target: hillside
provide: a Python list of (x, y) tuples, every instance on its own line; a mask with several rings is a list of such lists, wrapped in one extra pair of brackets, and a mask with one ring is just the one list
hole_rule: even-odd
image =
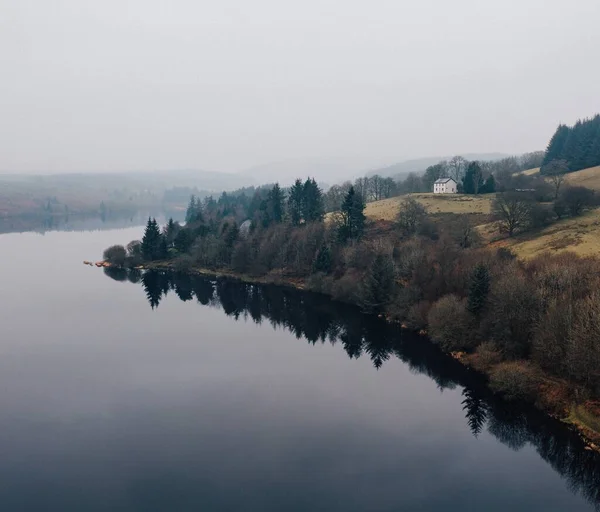
[[(570, 184), (579, 186), (583, 186), (600, 192), (600, 166), (589, 168), (566, 174), (566, 178), (565, 181)], [(520, 174), (530, 175), (529, 176), (537, 174), (540, 172), (540, 168), (535, 168), (520, 172)]]
[[(539, 231), (519, 234), (510, 239), (500, 236), (494, 223), (490, 222), (487, 216), (491, 211), (492, 202), (494, 198), (493, 194), (479, 196), (463, 195), (436, 195), (428, 193), (425, 194), (410, 194), (425, 206), (430, 214), (469, 214), (485, 242), (494, 247), (508, 247), (523, 259), (528, 259), (546, 251), (556, 253), (572, 251), (582, 256), (597, 255), (600, 251), (600, 209), (590, 210), (580, 217), (563, 219)], [(407, 196), (401, 196), (367, 204), (365, 211), (367, 218), (374, 220), (394, 221), (398, 212), (400, 203)], [(600, 166), (567, 174), (566, 180), (568, 184), (584, 186), (600, 192)], [(528, 175), (539, 173), (539, 168), (522, 172)]]
[[(369, 176), (377, 174), (383, 177), (392, 177), (396, 178), (405, 176), (411, 172), (421, 173), (428, 167), (436, 164), (444, 160), (449, 160), (453, 156), (437, 156), (435, 157), (427, 157), (399, 162), (391, 165), (371, 170), (366, 173)], [(508, 157), (509, 155), (501, 153), (491, 153), (487, 154), (472, 153), (461, 155), (466, 159), (472, 161), (472, 160), (493, 161)]]
[[(459, 194), (451, 195), (435, 195), (431, 193), (421, 193), (417, 194), (409, 194), (426, 207), (428, 212), (432, 214), (441, 214), (445, 213), (460, 214), (489, 214), (491, 210), (491, 206), (493, 195), (486, 195), (476, 196)], [(400, 203), (407, 196), (401, 196), (375, 202), (367, 203), (365, 210), (365, 214), (369, 219), (376, 220), (394, 220), (399, 210)]]

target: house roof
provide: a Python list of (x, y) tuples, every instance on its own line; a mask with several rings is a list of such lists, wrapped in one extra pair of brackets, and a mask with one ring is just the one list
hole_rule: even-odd
[(447, 181), (452, 181), (456, 183), (454, 179), (453, 181), (453, 178), (448, 177), (446, 178), (441, 178), (435, 181), (434, 183), (437, 184), (443, 184), (449, 182)]

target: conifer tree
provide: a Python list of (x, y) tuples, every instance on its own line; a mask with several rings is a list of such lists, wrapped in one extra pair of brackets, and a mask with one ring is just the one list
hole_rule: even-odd
[(292, 187), (291, 187), (288, 200), (288, 215), (291, 223), (296, 226), (299, 225), (302, 219), (303, 208), (304, 188), (300, 179), (297, 179)]
[(314, 178), (311, 178), (306, 180), (303, 186), (303, 206), (302, 211), (303, 217), (306, 222), (311, 222), (322, 221), (324, 214), (324, 204), (322, 192)]
[(149, 217), (141, 245), (141, 250), (143, 258), (148, 261), (157, 260), (166, 257), (166, 242), (159, 229), (156, 219)]
[(269, 192), (267, 199), (267, 210), (269, 218), (269, 223), (279, 223), (283, 221), (284, 213), (284, 207), (285, 197), (283, 192), (278, 183), (277, 182)]
[(361, 237), (364, 229), (365, 218), (364, 211), (365, 206), (361, 196), (357, 194), (353, 186), (351, 186), (342, 203), (340, 214), (340, 223), (338, 229), (338, 235), (341, 241), (344, 242), (352, 238), (357, 239)]
[(481, 166), (478, 162), (474, 161), (469, 163), (467, 170), (463, 179), (463, 192), (466, 194), (478, 194), (482, 188), (484, 184), (482, 171)]
[(565, 124), (560, 124), (551, 139), (546, 150), (542, 165), (541, 172), (544, 173), (544, 167), (553, 160), (558, 160), (562, 158), (563, 149), (570, 130)]

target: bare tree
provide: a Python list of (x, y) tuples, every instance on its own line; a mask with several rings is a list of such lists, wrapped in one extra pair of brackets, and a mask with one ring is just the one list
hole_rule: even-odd
[(562, 159), (560, 160), (553, 160), (546, 165), (544, 172), (548, 177), (554, 188), (554, 199), (557, 200), (561, 187), (565, 180), (565, 175), (569, 170), (567, 162)]
[(425, 207), (415, 199), (411, 197), (408, 197), (401, 202), (397, 218), (398, 223), (400, 227), (406, 234), (410, 235), (415, 233), (427, 215), (427, 211)]
[(515, 230), (522, 228), (528, 224), (531, 208), (531, 202), (529, 198), (522, 193), (516, 192), (505, 192), (497, 195), (492, 206), (492, 211), (501, 229), (507, 232), (509, 236), (513, 236)]
[(451, 177), (458, 183), (462, 180), (467, 166), (467, 161), (461, 156), (454, 156), (446, 163), (449, 176)]
[(565, 187), (561, 194), (561, 199), (566, 206), (571, 216), (578, 216), (582, 214), (585, 209), (591, 206), (596, 202), (594, 191), (582, 186), (576, 186), (574, 187)]

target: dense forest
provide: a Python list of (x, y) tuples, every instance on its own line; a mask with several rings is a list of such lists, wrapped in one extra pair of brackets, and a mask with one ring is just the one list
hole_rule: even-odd
[(600, 113), (593, 118), (576, 121), (575, 126), (559, 125), (548, 145), (543, 161), (541, 170), (542, 174), (551, 174), (551, 164), (556, 161), (565, 162), (568, 173), (600, 165)]

